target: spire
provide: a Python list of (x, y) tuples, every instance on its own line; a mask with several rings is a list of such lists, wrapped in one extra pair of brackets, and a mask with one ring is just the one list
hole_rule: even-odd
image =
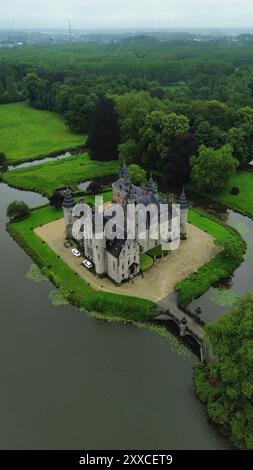
[(129, 176), (128, 171), (127, 165), (126, 164), (124, 160), (124, 163), (120, 170), (119, 174), (120, 178), (127, 178)]
[(156, 193), (157, 191), (157, 186), (153, 179), (152, 174), (151, 174), (147, 184), (147, 188), (149, 193)]
[(67, 188), (64, 194), (64, 199), (62, 207), (68, 209), (72, 209), (75, 205), (75, 203), (73, 199), (70, 191), (68, 187)]
[(186, 196), (184, 188), (183, 188), (182, 192), (179, 198), (178, 199), (178, 204), (180, 205), (180, 209), (183, 210), (187, 209), (189, 208), (189, 204), (187, 199)]

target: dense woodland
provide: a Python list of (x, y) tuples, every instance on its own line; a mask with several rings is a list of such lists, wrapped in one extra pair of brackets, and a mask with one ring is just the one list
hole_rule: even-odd
[[(138, 36), (108, 44), (78, 44), (42, 46), (24, 46), (20, 48), (1, 48), (0, 53), (0, 102), (4, 103), (27, 99), (33, 107), (55, 111), (63, 115), (66, 122), (72, 130), (90, 135), (90, 152), (93, 159), (107, 160), (119, 158), (130, 163), (137, 163), (150, 170), (162, 173), (170, 183), (180, 184), (185, 182), (192, 172), (193, 180), (200, 190), (216, 190), (223, 186), (226, 179), (238, 167), (243, 167), (252, 158), (253, 136), (253, 50), (251, 41), (229, 41), (225, 39), (195, 42), (191, 40), (169, 41), (143, 36)], [(217, 163), (222, 163), (221, 172), (217, 171)], [(211, 162), (210, 167), (206, 172), (207, 162)], [(101, 135), (99, 144), (96, 135)], [(96, 141), (100, 148), (96, 149)]]

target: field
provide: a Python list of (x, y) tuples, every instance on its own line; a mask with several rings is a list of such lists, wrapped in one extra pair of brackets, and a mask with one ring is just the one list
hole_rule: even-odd
[(38, 165), (27, 168), (14, 170), (5, 173), (3, 178), (5, 182), (20, 189), (27, 190), (32, 190), (50, 196), (55, 189), (68, 186), (75, 188), (79, 183), (100, 177), (117, 174), (118, 170), (118, 161), (105, 162), (91, 161), (87, 153), (84, 154), (75, 156)]
[(85, 136), (73, 133), (68, 129), (63, 120), (58, 114), (48, 111), (43, 111), (32, 108), (25, 102), (15, 103), (0, 105), (0, 151), (5, 153), (9, 163), (16, 163), (41, 157), (54, 152), (66, 150), (85, 143)]
[(56, 285), (67, 300), (89, 312), (97, 312), (107, 317), (113, 318), (118, 316), (131, 321), (136, 320), (138, 321), (151, 319), (154, 315), (152, 311), (154, 303), (148, 300), (109, 293), (96, 291), (82, 279), (66, 264), (34, 233), (33, 229), (62, 217), (62, 212), (48, 206), (32, 210), (31, 215), (28, 219), (22, 221), (9, 224), (8, 229), (13, 238), (21, 245), (34, 260), (42, 270), (43, 273)]
[[(225, 188), (219, 194), (214, 194), (213, 199), (217, 200), (217, 201), (222, 203), (235, 210), (248, 215), (253, 219), (253, 174), (245, 171), (238, 172), (230, 178)], [(240, 189), (240, 193), (236, 196), (230, 193), (232, 187), (237, 187)]]

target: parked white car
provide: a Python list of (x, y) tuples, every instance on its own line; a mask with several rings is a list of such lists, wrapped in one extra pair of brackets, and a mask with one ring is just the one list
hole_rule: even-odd
[(74, 248), (74, 249), (71, 250), (72, 254), (76, 257), (80, 257), (81, 255), (81, 254), (78, 250)]
[(84, 264), (82, 265), (88, 269), (92, 269), (93, 265), (89, 260), (84, 260), (82, 264)]

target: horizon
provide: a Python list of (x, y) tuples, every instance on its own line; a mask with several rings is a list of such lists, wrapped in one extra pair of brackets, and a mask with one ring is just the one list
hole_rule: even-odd
[(152, 30), (163, 30), (174, 29), (178, 30), (195, 29), (252, 29), (253, 5), (249, 0), (205, 0), (168, 0), (158, 0), (154, 2), (150, 0), (138, 0), (138, 6), (134, 0), (75, 0), (31, 0), (1, 0), (0, 11), (0, 28), (5, 30), (14, 29), (65, 29), (68, 19), (72, 21), (73, 29), (78, 30)]

